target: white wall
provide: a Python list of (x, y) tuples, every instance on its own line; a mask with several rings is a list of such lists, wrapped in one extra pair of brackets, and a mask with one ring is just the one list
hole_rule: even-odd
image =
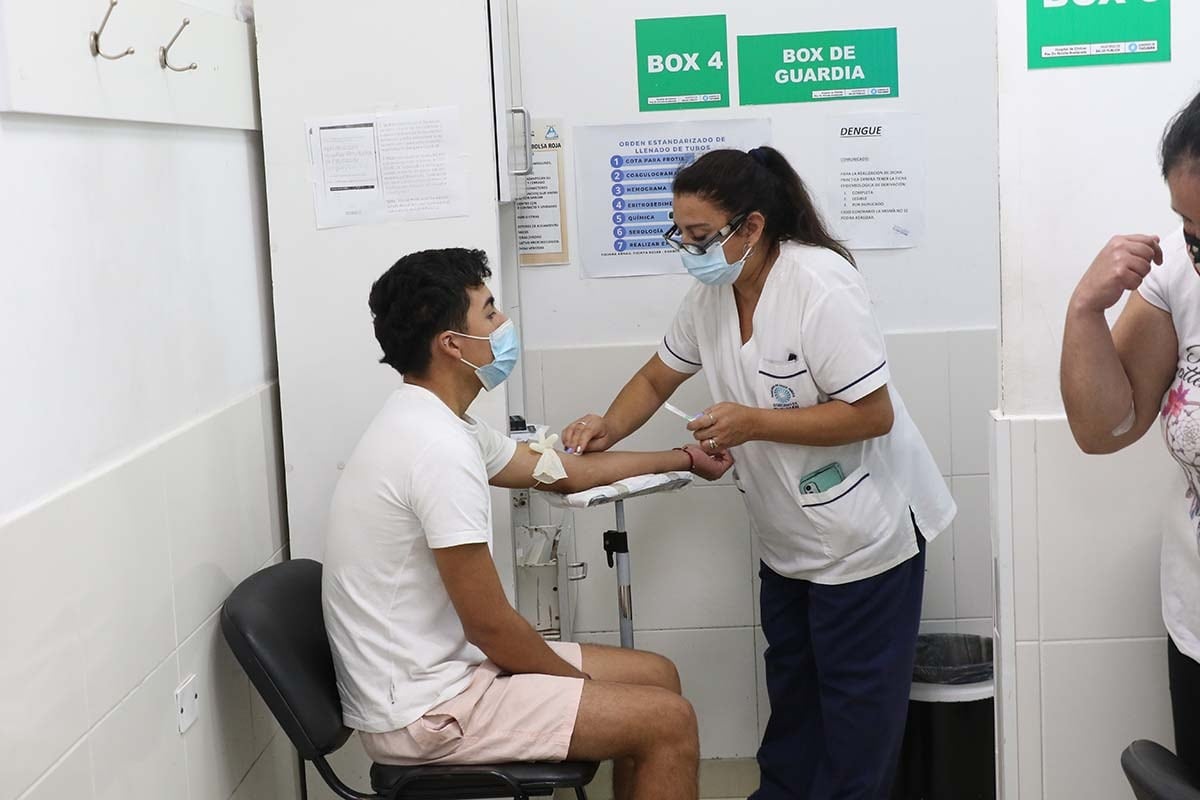
[[(888, 331), (995, 327), (998, 317), (995, 19), (991, 3), (910, 4), (871, 0), (851, 4), (810, 1), (729, 5), (713, 0), (640, 2), (629, 0), (592, 4), (520, 0), (520, 22), (525, 101), (535, 117), (562, 117), (567, 126), (770, 116), (775, 145), (786, 154), (817, 196), (824, 183), (825, 143), (819, 123), (833, 115), (869, 111), (905, 111), (923, 114), (928, 124), (927, 234), (921, 247), (905, 251), (865, 251), (856, 255), (872, 289), (881, 325)], [(737, 35), (897, 26), (901, 82), (899, 99), (738, 107), (736, 40)], [(568, 170), (567, 191), (573, 265), (522, 269), (523, 334), (529, 348), (651, 343), (661, 337), (691, 279), (684, 275), (598, 280), (582, 279), (574, 181)], [(634, 19), (711, 13), (727, 14), (732, 107), (701, 111), (638, 113)], [(574, 161), (569, 141), (567, 160)]]
[(1179, 477), (1155, 429), (1136, 446), (1116, 456), (1088, 457), (1079, 453), (1062, 413), (1057, 374), (1066, 306), (1071, 292), (1097, 252), (1112, 235), (1133, 232), (1168, 234), (1178, 227), (1159, 171), (1157, 146), (1166, 122), (1200, 87), (1200, 59), (1188, 36), (1200, 26), (1200, 5), (1173, 2), (1173, 61), (1165, 64), (1030, 71), (1026, 64), (1024, 3), (999, 3), (1002, 292), (1002, 415), (993, 432), (999, 456), (995, 479), (1001, 669), (1008, 686), (1001, 757), (1007, 800), (1064, 800), (1083, 796), (1104, 800), (1130, 797), (1117, 761), (1122, 747), (1141, 736), (1172, 744), (1164, 645), (1158, 589), (1158, 509)]
[[(363, 432), (401, 377), (378, 361), (380, 350), (373, 334), (367, 300), (371, 284), (402, 255), (426, 248), (475, 247), (487, 251), (493, 270), (492, 290), (502, 302), (500, 270), (502, 264), (497, 214), (491, 69), (486, 2), (470, 0), (416, 7), (381, 1), (355, 4), (352, 13), (330, 14), (326, 4), (257, 0), (256, 16), (281, 394), (287, 461), (288, 514), (295, 556), (321, 559), (329, 503), (340, 469)], [(305, 118), (444, 105), (458, 106), (461, 114), (469, 216), (317, 230), (305, 130)], [(481, 396), (471, 411), (500, 430), (506, 428), (505, 388)], [(496, 526), (506, 538), (497, 540), (496, 554), (509, 560), (499, 568), (503, 577), (512, 574), (507, 505), (503, 493), (493, 495)]]
[(1130, 796), (1118, 762), (1121, 750), (1135, 739), (1146, 738), (1173, 745), (1166, 668), (1166, 639), (1161, 617), (1158, 576), (1160, 532), (1156, 512), (1171, 491), (1179, 498), (1181, 475), (1154, 434), (1116, 456), (1086, 457), (1075, 446), (1065, 420), (1057, 417), (999, 419), (994, 430), (998, 450), (1007, 454), (997, 462), (997, 555), (1001, 564), (997, 604), (1001, 635), (998, 650), (1006, 693), (1001, 711), (1005, 715), (1001, 759), (1007, 789), (1001, 800), (1071, 800), (1078, 797), (1124, 800)]
[(1002, 248), (1003, 411), (1008, 415), (1061, 414), (1057, 370), (1067, 301), (1080, 277), (1107, 240), (1116, 234), (1136, 232), (1167, 234), (1180, 227), (1158, 166), (1158, 144), (1168, 119), (1200, 89), (1200, 57), (1188, 36), (1200, 23), (1200, 5), (1178, 1), (1172, 5), (1175, 44), (1171, 63), (1121, 67), (1027, 70), (1026, 65), (1024, 3), (1001, 2), (999, 15)]
[[(5, 443), (0, 505), (0, 799), (175, 798), (295, 798), (293, 753), (218, 635), (216, 611), (233, 585), (262, 565), (284, 556), (286, 537), (280, 504), (277, 396), (275, 391), (261, 153), (256, 133), (0, 114), (0, 363), (7, 378), (0, 400), (0, 440)], [(177, 732), (173, 690), (188, 674), (196, 674), (201, 696), (199, 721), (183, 736)]]
[(7, 381), (0, 397), (0, 441), (6, 442), (6, 478), (0, 482), (0, 519), (198, 416), (258, 387), (274, 373), (260, 148), (253, 133), (21, 115), (0, 118), (0, 248), (3, 280), (0, 346)]

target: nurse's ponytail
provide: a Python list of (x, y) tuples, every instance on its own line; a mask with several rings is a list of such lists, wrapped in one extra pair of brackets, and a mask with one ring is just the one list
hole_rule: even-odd
[(1176, 167), (1188, 162), (1194, 168), (1200, 171), (1200, 93), (1170, 122), (1163, 138), (1161, 152), (1163, 177), (1167, 178)]
[(818, 246), (834, 251), (854, 265), (853, 255), (829, 233), (803, 181), (782, 154), (772, 147), (762, 146), (747, 152), (729, 149), (711, 151), (678, 172), (674, 179), (673, 190), (675, 194), (692, 194), (716, 204), (731, 216), (758, 210), (766, 219), (764, 237), (773, 245), (786, 241)]

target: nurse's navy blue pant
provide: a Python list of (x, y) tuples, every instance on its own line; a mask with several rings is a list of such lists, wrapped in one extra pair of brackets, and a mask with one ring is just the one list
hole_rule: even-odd
[(771, 714), (757, 758), (761, 774), (761, 785), (749, 800), (885, 800), (889, 797), (904, 733), (921, 608), (925, 568), (925, 538), (918, 531), (919, 554), (880, 575), (847, 584), (832, 586), (785, 578), (761, 564), (761, 615), (763, 632), (768, 645), (764, 662)]

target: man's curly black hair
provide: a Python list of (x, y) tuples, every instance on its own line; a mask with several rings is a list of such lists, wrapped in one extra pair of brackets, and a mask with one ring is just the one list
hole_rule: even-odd
[(402, 374), (423, 375), (431, 363), (431, 342), (434, 336), (446, 330), (463, 331), (471, 301), (466, 290), (481, 286), (491, 275), (485, 252), (476, 249), (448, 248), (415, 252), (401, 258), (372, 285), (369, 300), (375, 334), (384, 354), (380, 361), (391, 366)]

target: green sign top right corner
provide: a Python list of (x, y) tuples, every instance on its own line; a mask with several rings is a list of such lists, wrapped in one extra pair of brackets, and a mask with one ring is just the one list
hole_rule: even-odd
[(1166, 62), (1171, 60), (1171, 15), (1170, 0), (1027, 0), (1028, 69)]

